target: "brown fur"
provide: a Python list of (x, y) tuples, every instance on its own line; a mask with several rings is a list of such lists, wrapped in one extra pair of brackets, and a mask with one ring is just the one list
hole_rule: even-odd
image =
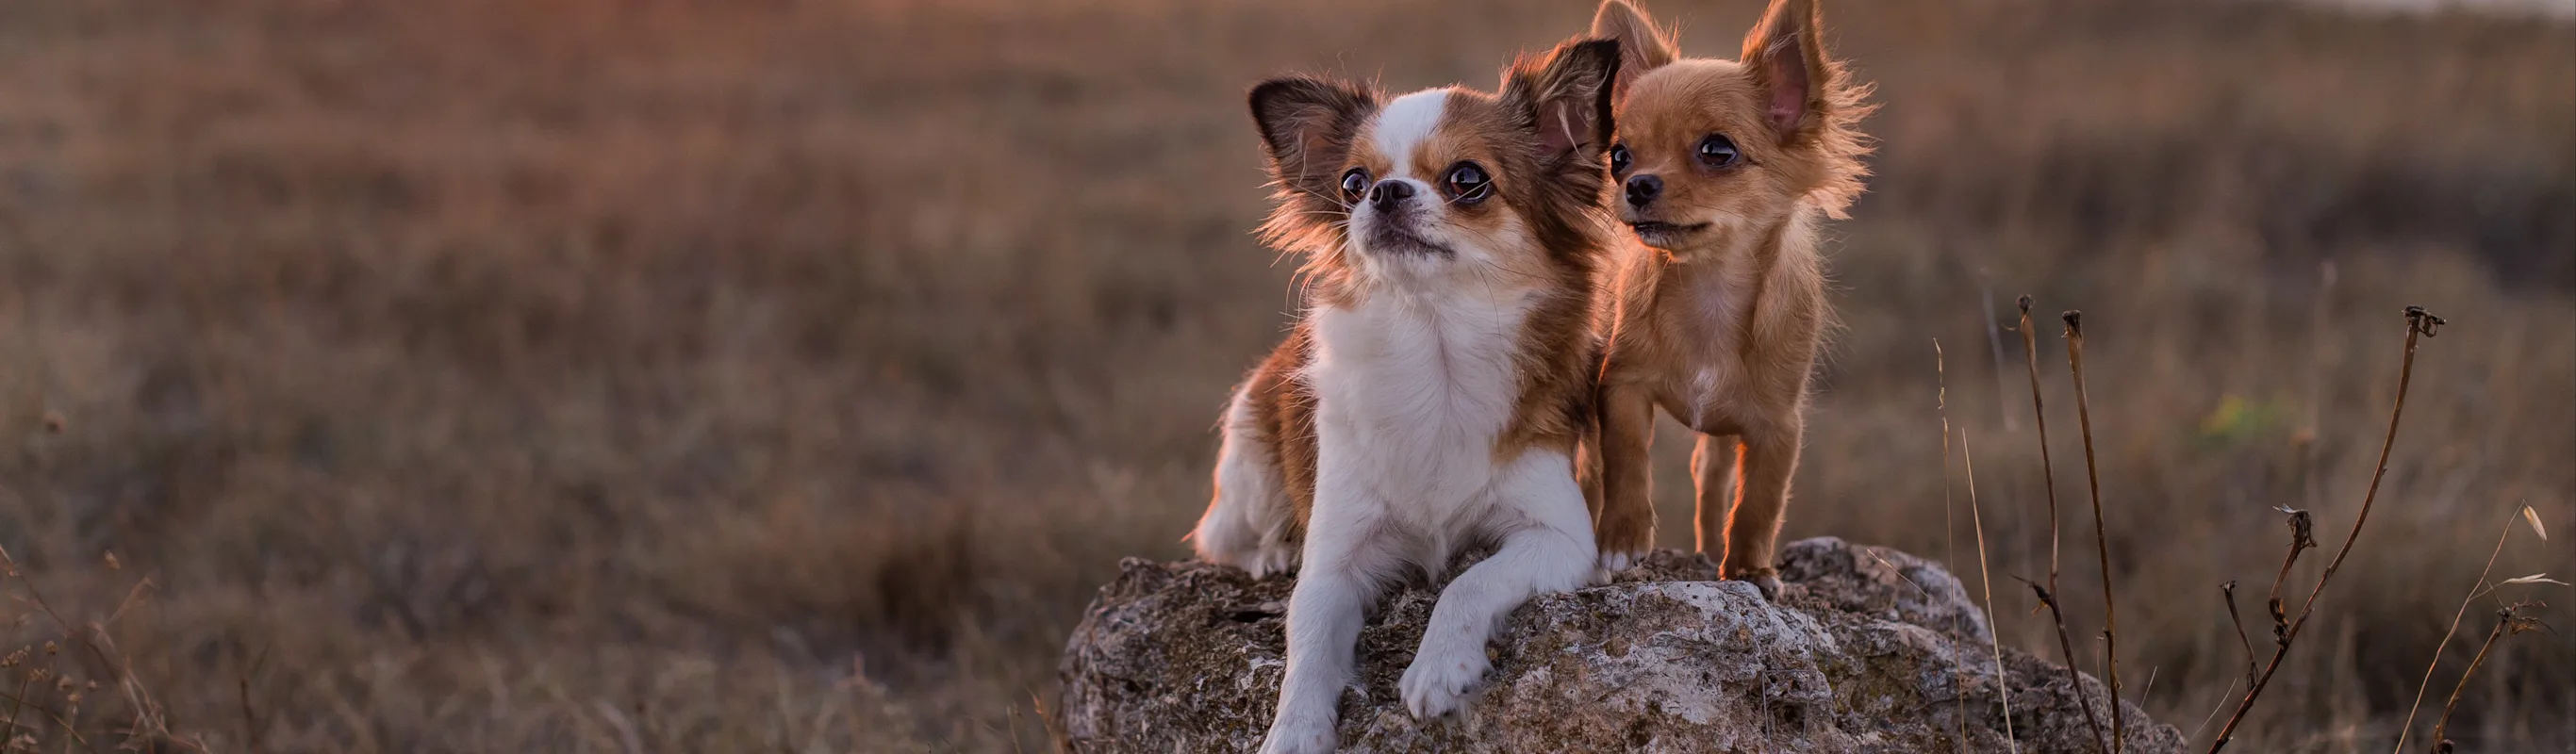
[[(1609, 87), (1619, 65), (1615, 42), (1581, 39), (1561, 45), (1545, 58), (1521, 58), (1506, 70), (1499, 95), (1457, 88), (1449, 93), (1441, 131), (1415, 152), (1417, 174), (1436, 175), (1456, 160), (1474, 160), (1492, 173), (1499, 200), (1449, 207), (1464, 226), (1519, 221), (1535, 242), (1487, 273), (1544, 293), (1525, 318), (1515, 358), (1520, 376), (1519, 402), (1493, 450), (1498, 463), (1538, 447), (1574, 455), (1592, 432), (1595, 370), (1599, 362), (1594, 289), (1599, 263), (1621, 236), (1606, 206), (1604, 155), (1612, 127)], [(1265, 241), (1307, 256), (1306, 304), (1355, 306), (1373, 292), (1344, 255), (1348, 230), (1337, 183), (1342, 173), (1355, 165), (1382, 176), (1390, 167), (1356, 132), (1382, 104), (1380, 95), (1362, 86), (1292, 77), (1264, 83), (1250, 95), (1255, 118), (1262, 124), (1278, 205), (1262, 229)], [(1303, 319), (1250, 376), (1246, 388), (1260, 443), (1273, 450), (1269, 463), (1294, 508), (1294, 541), (1300, 541), (1314, 501), (1317, 451), (1314, 389), (1303, 377), (1315, 348), (1312, 324)], [(1586, 492), (1597, 510), (1597, 487), (1587, 483)]]
[(1287, 541), (1300, 543), (1314, 498), (1317, 452), (1315, 417), (1316, 394), (1298, 375), (1312, 358), (1312, 328), (1302, 320), (1251, 375), (1246, 391), (1251, 397), (1256, 434), (1261, 446), (1272, 450), (1269, 465), (1295, 511)]
[[(1614, 184), (1654, 175), (1661, 192), (1641, 205), (1617, 188), (1623, 221), (1668, 224), (1676, 229), (1642, 228), (1616, 262), (1610, 280), (1607, 347), (1599, 388), (1604, 500), (1595, 530), (1604, 553), (1641, 553), (1652, 545), (1654, 524), (1648, 450), (1658, 406), (1700, 434), (1693, 461), (1698, 549), (1715, 555), (1723, 541), (1722, 573), (1775, 587), (1773, 552), (1801, 442), (1809, 378), (1830, 319), (1814, 229), (1820, 215), (1837, 217), (1862, 188), (1866, 141), (1854, 126), (1871, 109), (1844, 67), (1827, 56), (1814, 0), (1775, 0), (1746, 39), (1742, 61), (1680, 58), (1669, 35), (1624, 0), (1608, 0), (1595, 18), (1594, 33), (1620, 39), (1626, 58), (1620, 85), (1618, 142), (1632, 157)], [(1698, 145), (1711, 134), (1725, 134), (1742, 154), (1738, 163), (1720, 167), (1699, 159)]]

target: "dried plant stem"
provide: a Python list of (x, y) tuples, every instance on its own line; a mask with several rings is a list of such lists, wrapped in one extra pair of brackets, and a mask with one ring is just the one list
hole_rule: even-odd
[(2228, 609), (2232, 624), (2238, 636), (2245, 655), (2246, 669), (2246, 679), (2250, 684), (2258, 672), (2257, 662), (2248, 637), (2243, 628), (2241, 619), (2233, 593), (2238, 582), (2231, 580), (2222, 585), (2222, 593)]
[(2448, 724), (2465, 689), (2499, 639), (2539, 627), (2537, 619), (2524, 617), (2519, 614), (2525, 603), (2517, 603), (2497, 610), (2498, 622), (2456, 684), (2437, 723), (2432, 735), (2434, 753), (2447, 754), (2453, 749), (2445, 734)]
[(1987, 562), (1987, 549), (1983, 535), (1981, 511), (1976, 490), (1973, 468), (1973, 453), (1966, 428), (1962, 428), (1959, 433), (1962, 457), (1966, 472), (1968, 493), (1971, 501), (1972, 525), (1975, 531), (1990, 643), (1995, 663), (1999, 700), (2003, 708), (2008, 751), (2018, 753), (2017, 737), (2012, 724), (2009, 697), (2009, 683), (2005, 683), (2005, 672), (2000, 651), (1999, 631), (1994, 630), (1993, 599), (1991, 577)]
[[(2044, 485), (2050, 516), (2050, 564), (2047, 585), (2052, 592), (2057, 589), (2057, 578), (2060, 568), (2060, 530), (2059, 509), (2054, 490), (2053, 465), (2047, 440), (2045, 416), (2034, 329), (2030, 314), (2033, 298), (2024, 294), (2017, 300), (2020, 313), (2019, 330), (2025, 350), (2026, 365), (2041, 453)], [(2068, 660), (2071, 667), (2073, 661), (2071, 655)]]
[(2409, 713), (2400, 729), (2400, 735), (2392, 754), (2404, 751), (2416, 715), (2440, 660), (2472, 601), (2485, 592), (2489, 574), (2514, 526), (2513, 518), (2509, 517), (2488, 560), (2468, 594), (2463, 599), (2428, 664), (2416, 696), (2410, 706)]
[(2079, 413), (2079, 427), (2085, 452), (2087, 477), (2094, 513), (2105, 610), (2106, 670), (2111, 726), (2112, 751), (2116, 754), (2125, 749), (2124, 717), (2121, 713), (2119, 697), (2121, 689), (2118, 666), (2116, 609), (2108, 551), (2107, 532), (2099, 487), (2099, 477), (2089, 414), (2089, 401), (2083, 369), (2083, 336), (2080, 311), (2069, 310), (2063, 314), (2069, 346), (2069, 356)]
[(2277, 673), (2291, 645), (2308, 620), (2319, 597), (2351, 550), (2370, 513), (2384, 477), (2402, 416), (2420, 338), (2431, 337), (2445, 321), (2417, 306), (2408, 306), (2405, 311), (2408, 322), (2408, 331), (2401, 362), (2400, 378), (2381, 452), (2361, 509), (2342, 547), (2320, 576), (2298, 615), (2279, 636), (2272, 659), (2240, 699), (2235, 710), (2212, 743), (2210, 754), (2223, 750), (2272, 677)]
[[(69, 717), (62, 712), (41, 704), (27, 702), (23, 695), (24, 691), (22, 682), (21, 696), (8, 697), (13, 703), (25, 709), (34, 710), (52, 721), (58, 729), (62, 730), (68, 737), (64, 740), (64, 747), (67, 751), (75, 741), (85, 750), (96, 751), (86, 738), (79, 733)], [(14, 729), (9, 733), (14, 736)]]
[(2219, 713), (2225, 710), (2227, 704), (2224, 700), (2228, 695), (2233, 693), (2236, 687), (2236, 682), (2232, 679), (2230, 687), (2221, 694), (2222, 702), (2214, 708), (2194, 730), (2185, 737), (2185, 741), (2193, 740), (2214, 721)]
[[(1945, 355), (1936, 337), (1932, 343), (1935, 349), (1936, 365), (1936, 412), (1939, 416), (1942, 434), (1942, 463), (1944, 474), (1944, 520), (1945, 562), (1956, 563), (1954, 508), (1951, 492), (1949, 428), (1946, 411), (1946, 378)], [(1953, 667), (1957, 726), (1957, 744), (1963, 751), (1967, 745), (1966, 718), (1966, 676), (1963, 659)]]
[[(63, 617), (44, 596), (33, 578), (21, 570), (12, 556), (4, 549), (0, 549), (0, 583), (14, 577), (25, 592), (24, 603), (32, 605), (49, 619), (62, 634), (64, 642), (84, 648), (115, 680), (118, 689), (135, 711), (135, 719), (125, 733), (129, 741), (145, 730), (164, 729), (128, 667), (118, 660), (105, 634), (104, 625), (117, 619), (150, 584), (148, 578), (137, 583), (106, 621), (90, 623), (77, 627)], [(0, 694), (13, 706), (5, 729), (0, 729), (0, 750), (6, 750), (6, 742), (16, 735), (21, 711), (32, 709), (52, 720), (63, 733), (62, 751), (69, 752), (76, 743), (81, 750), (97, 752), (96, 746), (73, 725), (80, 713), (79, 698), (73, 697), (70, 706), (60, 711), (26, 700), (28, 686), (23, 680), (17, 695)], [(151, 725), (146, 725), (146, 714), (154, 715)]]
[(2437, 751), (2447, 750), (2447, 725), (2465, 688), (2497, 641), (2506, 633), (2508, 621), (2500, 620), (2480, 647), (2471, 664), (2462, 675), (2446, 703), (2442, 716), (2438, 720), (2432, 735)]
[(1065, 729), (1060, 720), (1046, 709), (1043, 701), (1034, 690), (1023, 689), (1031, 696), (1032, 714), (1037, 717), (1042, 729), (1049, 734), (1050, 739), (1056, 741), (1066, 740), (1071, 735)]
[(2317, 546), (2313, 536), (2313, 518), (2307, 510), (2288, 509), (2287, 513), (2292, 531), (2292, 540), (2289, 551), (2270, 591), (2266, 604), (2274, 624), (2273, 628), (2276, 640), (2282, 637), (2287, 629), (2285, 605), (2280, 595), (2281, 588), (2295, 563), (2303, 551)]
[[(66, 732), (71, 732), (72, 721), (79, 720), (81, 699), (78, 695), (67, 696), (67, 706), (64, 715)], [(63, 754), (70, 754), (73, 741), (68, 739), (63, 741), (59, 751)], [(87, 748), (87, 741), (80, 742)]]
[(0, 751), (5, 751), (10, 741), (14, 740), (18, 726), (18, 720), (26, 705), (24, 701), (28, 688), (32, 681), (32, 677), (22, 677), (22, 681), (16, 695), (11, 697), (12, 707), (4, 727), (0, 727)]
[(2027, 372), (2034, 409), (2034, 420), (2040, 443), (2044, 486), (2049, 513), (2049, 566), (2045, 588), (2038, 584), (2030, 584), (2042, 603), (2049, 609), (2058, 637), (2071, 691), (2076, 694), (2090, 731), (2101, 752), (2108, 754), (2110, 745), (2099, 722), (2089, 704), (2081, 703), (2082, 687), (2062, 612), (2054, 596), (2058, 588), (2061, 532), (2058, 501), (2054, 489), (2053, 467), (2048, 443), (2034, 327), (2030, 316), (2033, 300), (2028, 294), (2018, 299), (2020, 333), (2025, 350)]
[(0, 549), (0, 572), (17, 574), (30, 602), (48, 617), (64, 635), (66, 641), (76, 642), (85, 648), (120, 681), (130, 678), (130, 674), (122, 663), (115, 661), (92, 636), (91, 632), (77, 628), (61, 616), (43, 596), (33, 578), (18, 571), (15, 562), (5, 549)]
[(244, 727), (247, 750), (253, 754), (259, 754), (263, 751), (260, 731), (250, 698), (249, 684), (247, 675), (237, 676), (237, 688)]

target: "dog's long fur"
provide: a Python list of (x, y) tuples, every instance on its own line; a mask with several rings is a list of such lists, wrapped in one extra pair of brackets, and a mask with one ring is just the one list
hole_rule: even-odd
[[(1611, 129), (1610, 92), (1620, 60), (1615, 42), (1595, 40), (1563, 44), (1543, 61), (1525, 60), (1507, 70), (1499, 96), (1451, 86), (1384, 100), (1364, 86), (1306, 78), (1275, 79), (1252, 90), (1250, 101), (1279, 191), (1266, 238), (1308, 257), (1307, 311), (1290, 335), (1237, 391), (1226, 410), (1213, 502), (1190, 538), (1202, 558), (1259, 572), (1300, 569), (1289, 607), (1286, 671), (1266, 752), (1329, 752), (1336, 744), (1336, 705), (1350, 672), (1364, 612), (1387, 583), (1409, 574), (1435, 575), (1460, 551), (1490, 544), (1494, 554), (1459, 574), (1443, 591), (1400, 689), (1410, 710), (1424, 718), (1452, 711), (1487, 668), (1485, 645), (1497, 621), (1532, 595), (1581, 586), (1597, 565), (1590, 511), (1572, 460), (1592, 421), (1596, 263), (1617, 234), (1606, 204), (1604, 154)], [(1491, 180), (1482, 193), (1456, 191), (1459, 166), (1472, 163)], [(1365, 192), (1346, 194), (1343, 180), (1361, 170)]]
[(1604, 500), (1596, 529), (1605, 563), (1618, 564), (1651, 548), (1654, 525), (1648, 450), (1657, 406), (1699, 433), (1693, 464), (1698, 549), (1714, 555), (1723, 544), (1722, 572), (1776, 594), (1774, 550), (1802, 440), (1809, 378), (1830, 319), (1816, 229), (1822, 217), (1837, 217), (1862, 188), (1867, 143), (1856, 122), (1872, 108), (1845, 68), (1826, 54), (1816, 0), (1775, 0), (1745, 39), (1740, 60), (1682, 59), (1671, 36), (1625, 0), (1606, 0), (1595, 17), (1593, 34), (1619, 40), (1626, 59), (1619, 78), (1614, 173), (1621, 217), (1636, 231), (1612, 267), (1607, 357), (1599, 380)]

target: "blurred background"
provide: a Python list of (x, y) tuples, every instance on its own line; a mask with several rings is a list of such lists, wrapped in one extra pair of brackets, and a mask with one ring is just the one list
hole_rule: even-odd
[[(1267, 206), (1244, 90), (1279, 71), (1343, 73), (1401, 90), (1460, 81), (1490, 89), (1504, 60), (1584, 30), (1590, 1), (1120, 0), (85, 0), (0, 4), (0, 544), (16, 567), (0, 606), (14, 723), (50, 748), (73, 719), (91, 747), (272, 751), (1042, 751), (1064, 636), (1122, 557), (1175, 558), (1207, 495), (1219, 405), (1290, 320), (1292, 266), (1249, 235)], [(2576, 4), (2170, 0), (1834, 0), (1829, 43), (1878, 89), (1876, 179), (1830, 247), (1843, 328), (1822, 373), (1787, 536), (1834, 535), (1944, 559), (1978, 591), (1968, 459), (2005, 641), (2056, 658), (2045, 615), (2017, 580), (2047, 572), (2047, 508), (2012, 299), (2033, 293), (2067, 550), (2063, 587), (2085, 669), (2100, 672), (2098, 575), (2058, 310), (2085, 310), (2089, 384), (2129, 697), (2205, 742), (2243, 670), (2218, 585), (2238, 579), (2254, 637), (2289, 535), (2276, 505), (2314, 509), (2325, 551), (2304, 557), (2287, 590), (2302, 595), (2357, 513), (2396, 391), (2405, 304), (2423, 304), (2452, 323), (2422, 347), (2402, 431), (2370, 524), (2236, 750), (2369, 751), (2390, 746), (2449, 622), (2495, 551), (2491, 578), (2576, 572)], [(2467, 751), (2558, 751), (2576, 745), (2576, 593), (2548, 584), (2505, 587), (2473, 601), (2428, 694), (2436, 711), (2504, 601), (2539, 598), (2557, 631), (2505, 639), (2466, 689), (2452, 732)], [(1757, 0), (1646, 0), (1693, 54), (1732, 57)], [(1667, 424), (1658, 474), (1664, 545), (1689, 546), (1685, 435)], [(2527, 504), (2559, 539), (2543, 543), (2519, 516)]]

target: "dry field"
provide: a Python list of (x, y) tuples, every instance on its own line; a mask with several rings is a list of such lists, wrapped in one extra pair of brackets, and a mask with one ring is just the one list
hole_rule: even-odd
[[(1492, 80), (1501, 60), (1580, 30), (1588, 2), (567, 0), (45, 0), (0, 3), (0, 545), (17, 567), (0, 604), (0, 650), (34, 648), (0, 676), (8, 721), (45, 747), (242, 752), (1044, 750), (1056, 649), (1121, 556), (1173, 558), (1206, 493), (1216, 408), (1287, 320), (1290, 268), (1248, 236), (1266, 205), (1243, 89), (1279, 70), (1341, 71), (1399, 88)], [(2047, 518), (2011, 299), (2037, 294), (2075, 632), (2088, 651), (2101, 601), (2057, 309), (2086, 310), (2090, 387), (2129, 695), (2189, 732), (2237, 687), (2243, 660), (2217, 585), (2240, 579), (2259, 646), (2263, 596), (2288, 540), (2276, 504), (2314, 509), (2330, 555), (2357, 512), (2395, 392), (2405, 304), (2423, 304), (2453, 323), (2425, 345), (2378, 509), (2236, 751), (2385, 750), (2446, 625), (2524, 503), (2559, 539), (2512, 529), (2493, 575), (2576, 571), (2576, 33), (2566, 24), (2434, 14), (2383, 18), (2210, 0), (1836, 0), (1836, 44), (1880, 90), (1878, 177), (1830, 254), (1845, 327), (1825, 368), (1789, 536), (1838, 535), (1945, 559), (1977, 586), (1965, 463), (1944, 460), (1936, 379), (1973, 464), (2006, 640), (2054, 657), (2054, 639), (2015, 576), (2047, 571)], [(2557, 631), (2505, 639), (2467, 689), (2452, 731), (2466, 751), (2560, 751), (2576, 745), (2576, 591), (2512, 586), (2472, 604), (2430, 695), (2442, 699), (2504, 599), (2542, 599)], [(1726, 54), (1758, 3), (1647, 0), (1699, 53)], [(1686, 545), (1685, 442), (1660, 447), (1665, 544)], [(2312, 552), (2291, 577), (2298, 594), (2326, 558)]]

